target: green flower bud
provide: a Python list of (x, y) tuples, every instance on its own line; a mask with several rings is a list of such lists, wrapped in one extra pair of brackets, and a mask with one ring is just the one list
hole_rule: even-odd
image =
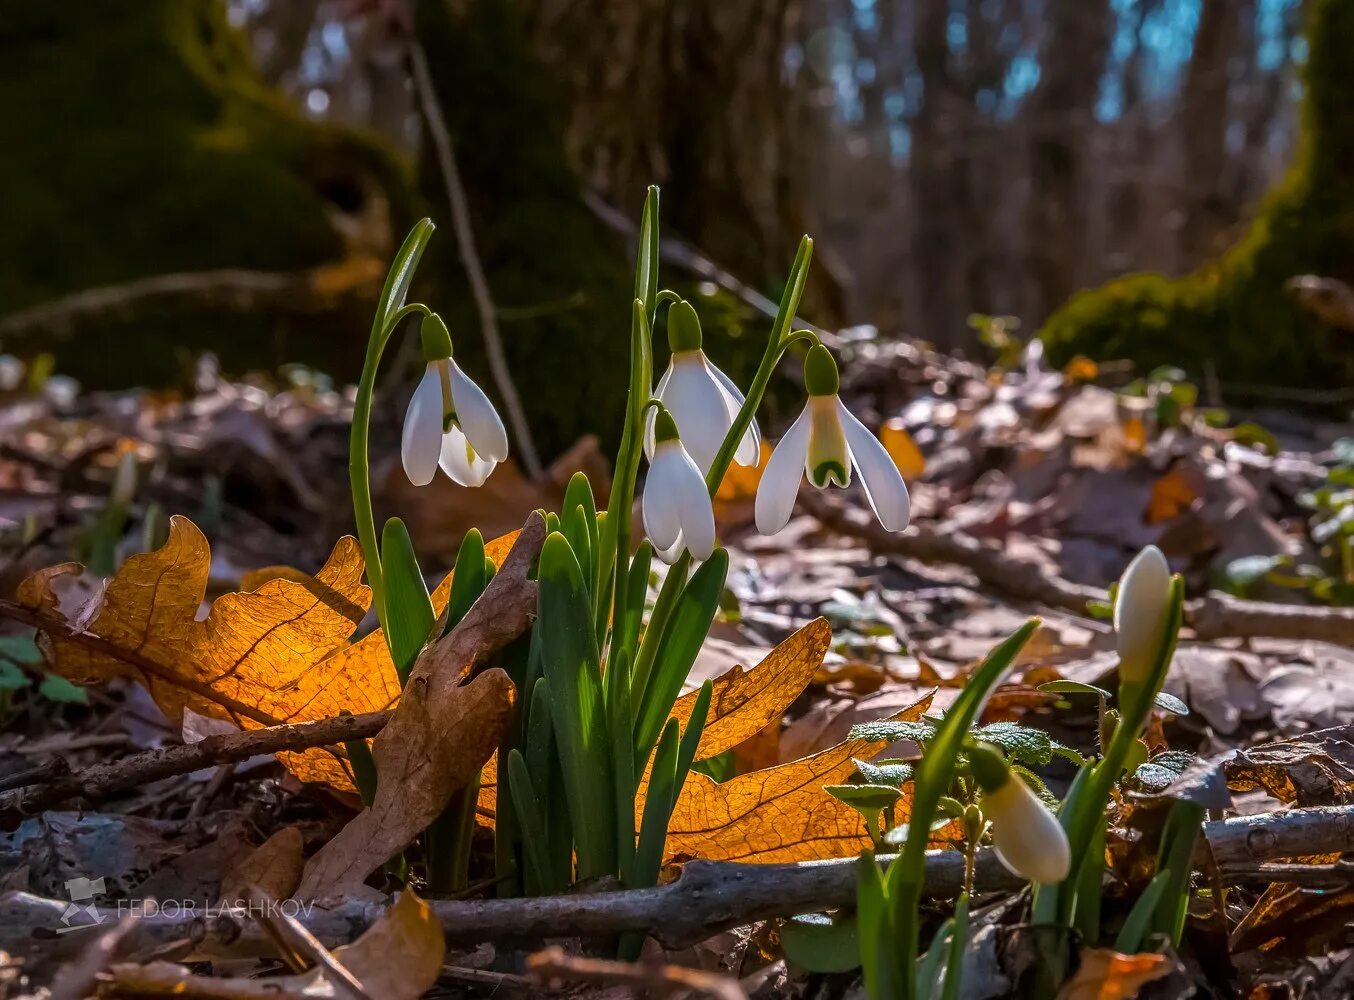
[(995, 792), (1011, 780), (1008, 766), (1005, 757), (999, 749), (987, 743), (978, 743), (966, 749), (967, 754), (974, 777), (983, 791), (987, 793)]
[(807, 393), (811, 396), (826, 396), (838, 394), (840, 387), (840, 380), (837, 365), (830, 351), (820, 343), (810, 349), (805, 358), (804, 365), (804, 380)]
[(657, 412), (654, 427), (655, 439), (656, 443), (679, 439), (678, 429), (675, 420), (666, 408), (659, 408)]
[(424, 361), (431, 362), (448, 359), (452, 356), (452, 342), (447, 326), (438, 314), (433, 313), (423, 318), (420, 328), (420, 338)]
[(680, 300), (669, 307), (667, 332), (669, 346), (673, 354), (701, 349), (703, 340), (699, 318), (693, 306), (687, 300)]

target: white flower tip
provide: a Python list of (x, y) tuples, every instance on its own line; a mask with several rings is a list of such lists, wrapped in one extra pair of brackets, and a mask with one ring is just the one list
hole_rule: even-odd
[(1136, 680), (1144, 680), (1153, 667), (1165, 632), (1171, 592), (1171, 572), (1165, 557), (1156, 546), (1148, 545), (1132, 560), (1120, 580), (1114, 611), (1121, 676)]
[(1055, 884), (1066, 878), (1071, 868), (1070, 847), (1066, 833), (1057, 818), (1022, 779), (1013, 773), (1004, 786), (984, 798), (984, 810), (992, 824), (992, 838), (999, 860), (1013, 873), (1037, 882)]

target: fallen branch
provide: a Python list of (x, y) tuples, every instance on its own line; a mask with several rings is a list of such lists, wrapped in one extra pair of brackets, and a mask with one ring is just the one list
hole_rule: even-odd
[(119, 313), (134, 314), (145, 307), (173, 305), (184, 302), (238, 312), (280, 310), (299, 315), (327, 310), (343, 295), (367, 294), (378, 289), (385, 265), (371, 257), (297, 272), (268, 272), (235, 268), (153, 275), (120, 284), (85, 289), (0, 317), (0, 337), (40, 333), (47, 335), (67, 335), (78, 325)]
[[(668, 947), (685, 947), (728, 928), (767, 919), (854, 905), (858, 859), (847, 858), (791, 864), (753, 864), (694, 860), (686, 864), (677, 881), (653, 888), (520, 899), (442, 900), (429, 902), (451, 944), (578, 937), (609, 937), (631, 931), (644, 932)], [(1354, 851), (1354, 805), (1282, 811), (1207, 822), (1203, 833), (1225, 880), (1234, 869), (1251, 873), (1265, 860)], [(271, 943), (255, 923), (212, 911), (205, 915), (152, 913), (135, 922), (136, 948), (192, 938), (204, 956), (258, 956), (270, 954)], [(53, 948), (75, 954), (88, 931), (51, 938), (68, 904), (20, 893), (0, 897), (0, 948), (21, 955), (36, 949), (53, 958)], [(324, 946), (335, 947), (352, 939), (385, 912), (384, 904), (348, 899), (302, 909), (298, 919)], [(929, 898), (954, 898), (963, 880), (964, 858), (958, 851), (937, 851), (926, 855), (925, 892)], [(976, 881), (979, 892), (1009, 891), (1025, 884), (1002, 866), (991, 849), (983, 847), (977, 854)], [(106, 921), (120, 914), (107, 908), (95, 915)], [(1292, 881), (1291, 872), (1282, 867), (1277, 881)]]
[[(1010, 555), (1000, 547), (959, 533), (943, 533), (925, 525), (914, 525), (901, 535), (889, 532), (862, 512), (806, 491), (800, 495), (805, 507), (827, 528), (860, 540), (876, 553), (913, 558), (923, 562), (956, 564), (975, 574), (981, 582), (1015, 598), (1085, 616), (1089, 602), (1108, 602), (1108, 592), (1049, 575), (1043, 566)], [(1316, 640), (1344, 646), (1354, 646), (1354, 607), (1332, 608), (1289, 605), (1239, 599), (1213, 590), (1204, 597), (1187, 602), (1184, 620), (1199, 640), (1266, 637), (1299, 640)]]
[(241, 761), (257, 755), (339, 745), (351, 740), (376, 736), (393, 713), (384, 711), (209, 736), (193, 744), (151, 750), (48, 779), (43, 769), (30, 769), (42, 783), (0, 793), (0, 830), (11, 830), (26, 818), (75, 797), (93, 802), (123, 790), (210, 766)]

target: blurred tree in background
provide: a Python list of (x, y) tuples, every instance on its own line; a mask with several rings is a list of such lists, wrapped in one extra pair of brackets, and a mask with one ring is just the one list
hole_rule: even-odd
[[(969, 314), (1014, 315), (1031, 334), (1079, 290), (1136, 270), (1185, 276), (1244, 235), (1259, 202), (1292, 160), (1310, 52), (1308, 124), (1337, 119), (1354, 91), (1345, 73), (1315, 71), (1320, 54), (1351, 50), (1339, 0), (618, 0), (106, 0), (73, 8), (0, 0), (0, 119), (15, 141), (0, 168), (15, 219), (0, 232), (0, 343), (15, 353), (56, 344), (62, 365), (91, 380), (124, 384), (171, 378), (200, 347), (216, 349), (228, 371), (298, 360), (350, 378), (363, 336), (374, 266), (413, 217), (430, 213), (442, 228), (423, 274), (426, 295), (450, 316), (463, 354), (483, 353), (482, 316), (468, 281), (432, 129), (444, 127), (466, 194), (468, 217), (506, 353), (546, 458), (621, 405), (614, 354), (624, 337), (629, 255), (627, 226), (648, 182), (663, 184), (665, 234), (682, 239), (756, 291), (774, 298), (800, 232), (819, 238), (807, 313), (825, 325), (865, 323), (948, 347), (976, 347)], [(1176, 308), (1200, 286), (1153, 279), (1145, 313), (1076, 306), (1048, 327), (1067, 348), (1156, 359), (1164, 347), (1128, 334), (1165, 310), (1192, 344), (1282, 321), (1294, 366), (1276, 369), (1264, 351), (1234, 350), (1225, 377), (1261, 381), (1302, 377), (1313, 359), (1343, 349), (1284, 286), (1296, 268), (1322, 279), (1354, 279), (1354, 249), (1344, 228), (1311, 233), (1312, 254), (1233, 252), (1199, 274), (1235, 274), (1242, 258), (1266, 262), (1227, 311)], [(1348, 217), (1346, 140), (1308, 137), (1294, 171), (1242, 247), (1266, 244), (1258, 230), (1293, 230), (1286, 246), (1306, 246), (1315, 221)], [(698, 273), (681, 290), (700, 297), (712, 336), (737, 373), (749, 311)], [(437, 114), (412, 73), (413, 44), (425, 52)], [(1181, 350), (1179, 359), (1203, 364), (1209, 353)]]

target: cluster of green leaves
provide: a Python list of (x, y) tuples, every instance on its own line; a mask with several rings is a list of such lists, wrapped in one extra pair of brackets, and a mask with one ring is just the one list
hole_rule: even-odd
[(41, 670), (43, 656), (35, 641), (35, 636), (32, 632), (0, 636), (0, 724), (9, 718), (16, 694), (33, 687), (36, 676), (41, 675), (36, 685), (36, 696), (54, 704), (88, 704), (87, 691), (59, 675)]

